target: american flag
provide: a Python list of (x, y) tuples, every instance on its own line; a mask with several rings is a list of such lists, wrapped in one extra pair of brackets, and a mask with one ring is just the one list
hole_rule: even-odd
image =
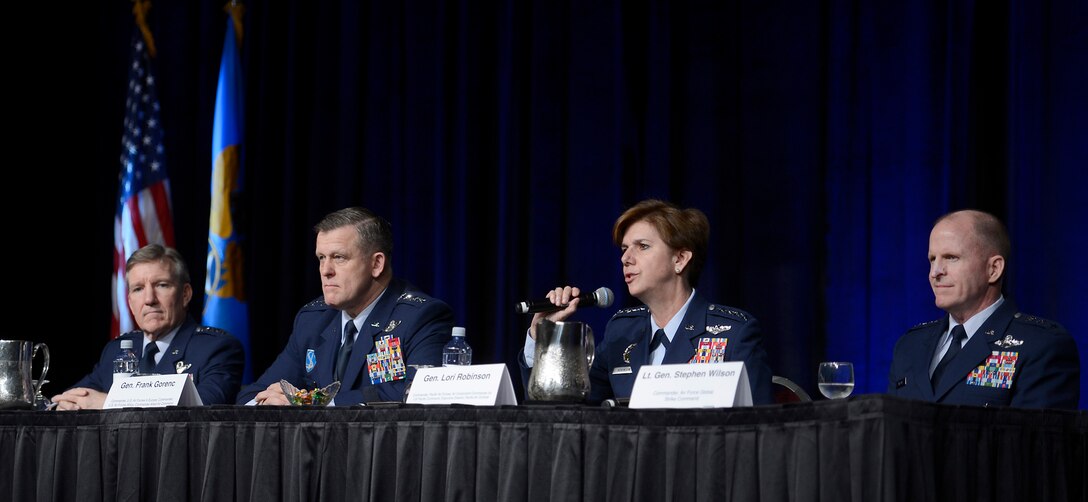
[(132, 253), (145, 245), (157, 243), (173, 247), (174, 241), (169, 182), (164, 163), (163, 133), (159, 119), (160, 109), (146, 45), (140, 34), (134, 34), (132, 45), (132, 60), (129, 74), (119, 179), (119, 194), (114, 226), (114, 271), (112, 280), (113, 316), (111, 339), (134, 328), (134, 321), (127, 304), (127, 290), (124, 276), (125, 262)]

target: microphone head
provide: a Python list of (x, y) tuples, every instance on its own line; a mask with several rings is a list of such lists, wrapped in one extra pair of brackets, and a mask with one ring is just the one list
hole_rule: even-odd
[(611, 289), (604, 287), (596, 289), (593, 294), (596, 300), (596, 305), (602, 308), (610, 307), (614, 301), (614, 295)]

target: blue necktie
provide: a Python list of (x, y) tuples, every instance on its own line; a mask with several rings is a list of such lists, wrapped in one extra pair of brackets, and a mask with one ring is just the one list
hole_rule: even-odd
[(145, 346), (143, 357), (141, 359), (139, 369), (139, 373), (144, 374), (150, 374), (154, 372), (155, 364), (155, 356), (159, 351), (157, 344), (158, 343), (152, 342)]
[(667, 351), (670, 345), (670, 342), (663, 329), (658, 329), (655, 333), (652, 339), (650, 346), (650, 354), (652, 355), (658, 347), (663, 345)]
[(338, 353), (335, 368), (335, 377), (337, 381), (342, 381), (345, 372), (349, 362), (355, 337), (354, 335), (358, 332), (354, 322), (349, 320), (344, 327), (345, 339)]
[(956, 325), (951, 332), (952, 342), (944, 355), (936, 367), (931, 377), (931, 383), (935, 391), (945, 370), (950, 362), (961, 349), (962, 342), (967, 336), (963, 325)]

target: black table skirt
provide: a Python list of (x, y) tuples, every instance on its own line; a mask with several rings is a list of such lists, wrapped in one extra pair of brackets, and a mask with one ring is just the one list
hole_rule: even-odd
[(234, 500), (268, 502), (284, 500), (504, 500), (775, 501), (1084, 500), (1088, 495), (1088, 412), (993, 409), (940, 406), (874, 395), (845, 400), (728, 410), (682, 411), (530, 406), (491, 408), (404, 405), (385, 408), (287, 408), (219, 407), (67, 412), (0, 411), (0, 499), (10, 492), (12, 500)]

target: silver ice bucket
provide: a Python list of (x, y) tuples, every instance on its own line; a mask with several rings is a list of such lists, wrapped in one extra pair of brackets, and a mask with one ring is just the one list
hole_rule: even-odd
[[(23, 408), (32, 408), (35, 403), (35, 397), (39, 392), (47, 372), (50, 359), (49, 350), (46, 344), (20, 340), (0, 340), (0, 409)], [(40, 348), (44, 354), (44, 362), (40, 377), (34, 382), (32, 376), (32, 369), (33, 359), (37, 354)]]
[(539, 401), (585, 401), (590, 389), (589, 368), (593, 361), (595, 347), (592, 329), (586, 324), (579, 322), (553, 322), (545, 318), (537, 324), (534, 363), (528, 385), (528, 399)]

